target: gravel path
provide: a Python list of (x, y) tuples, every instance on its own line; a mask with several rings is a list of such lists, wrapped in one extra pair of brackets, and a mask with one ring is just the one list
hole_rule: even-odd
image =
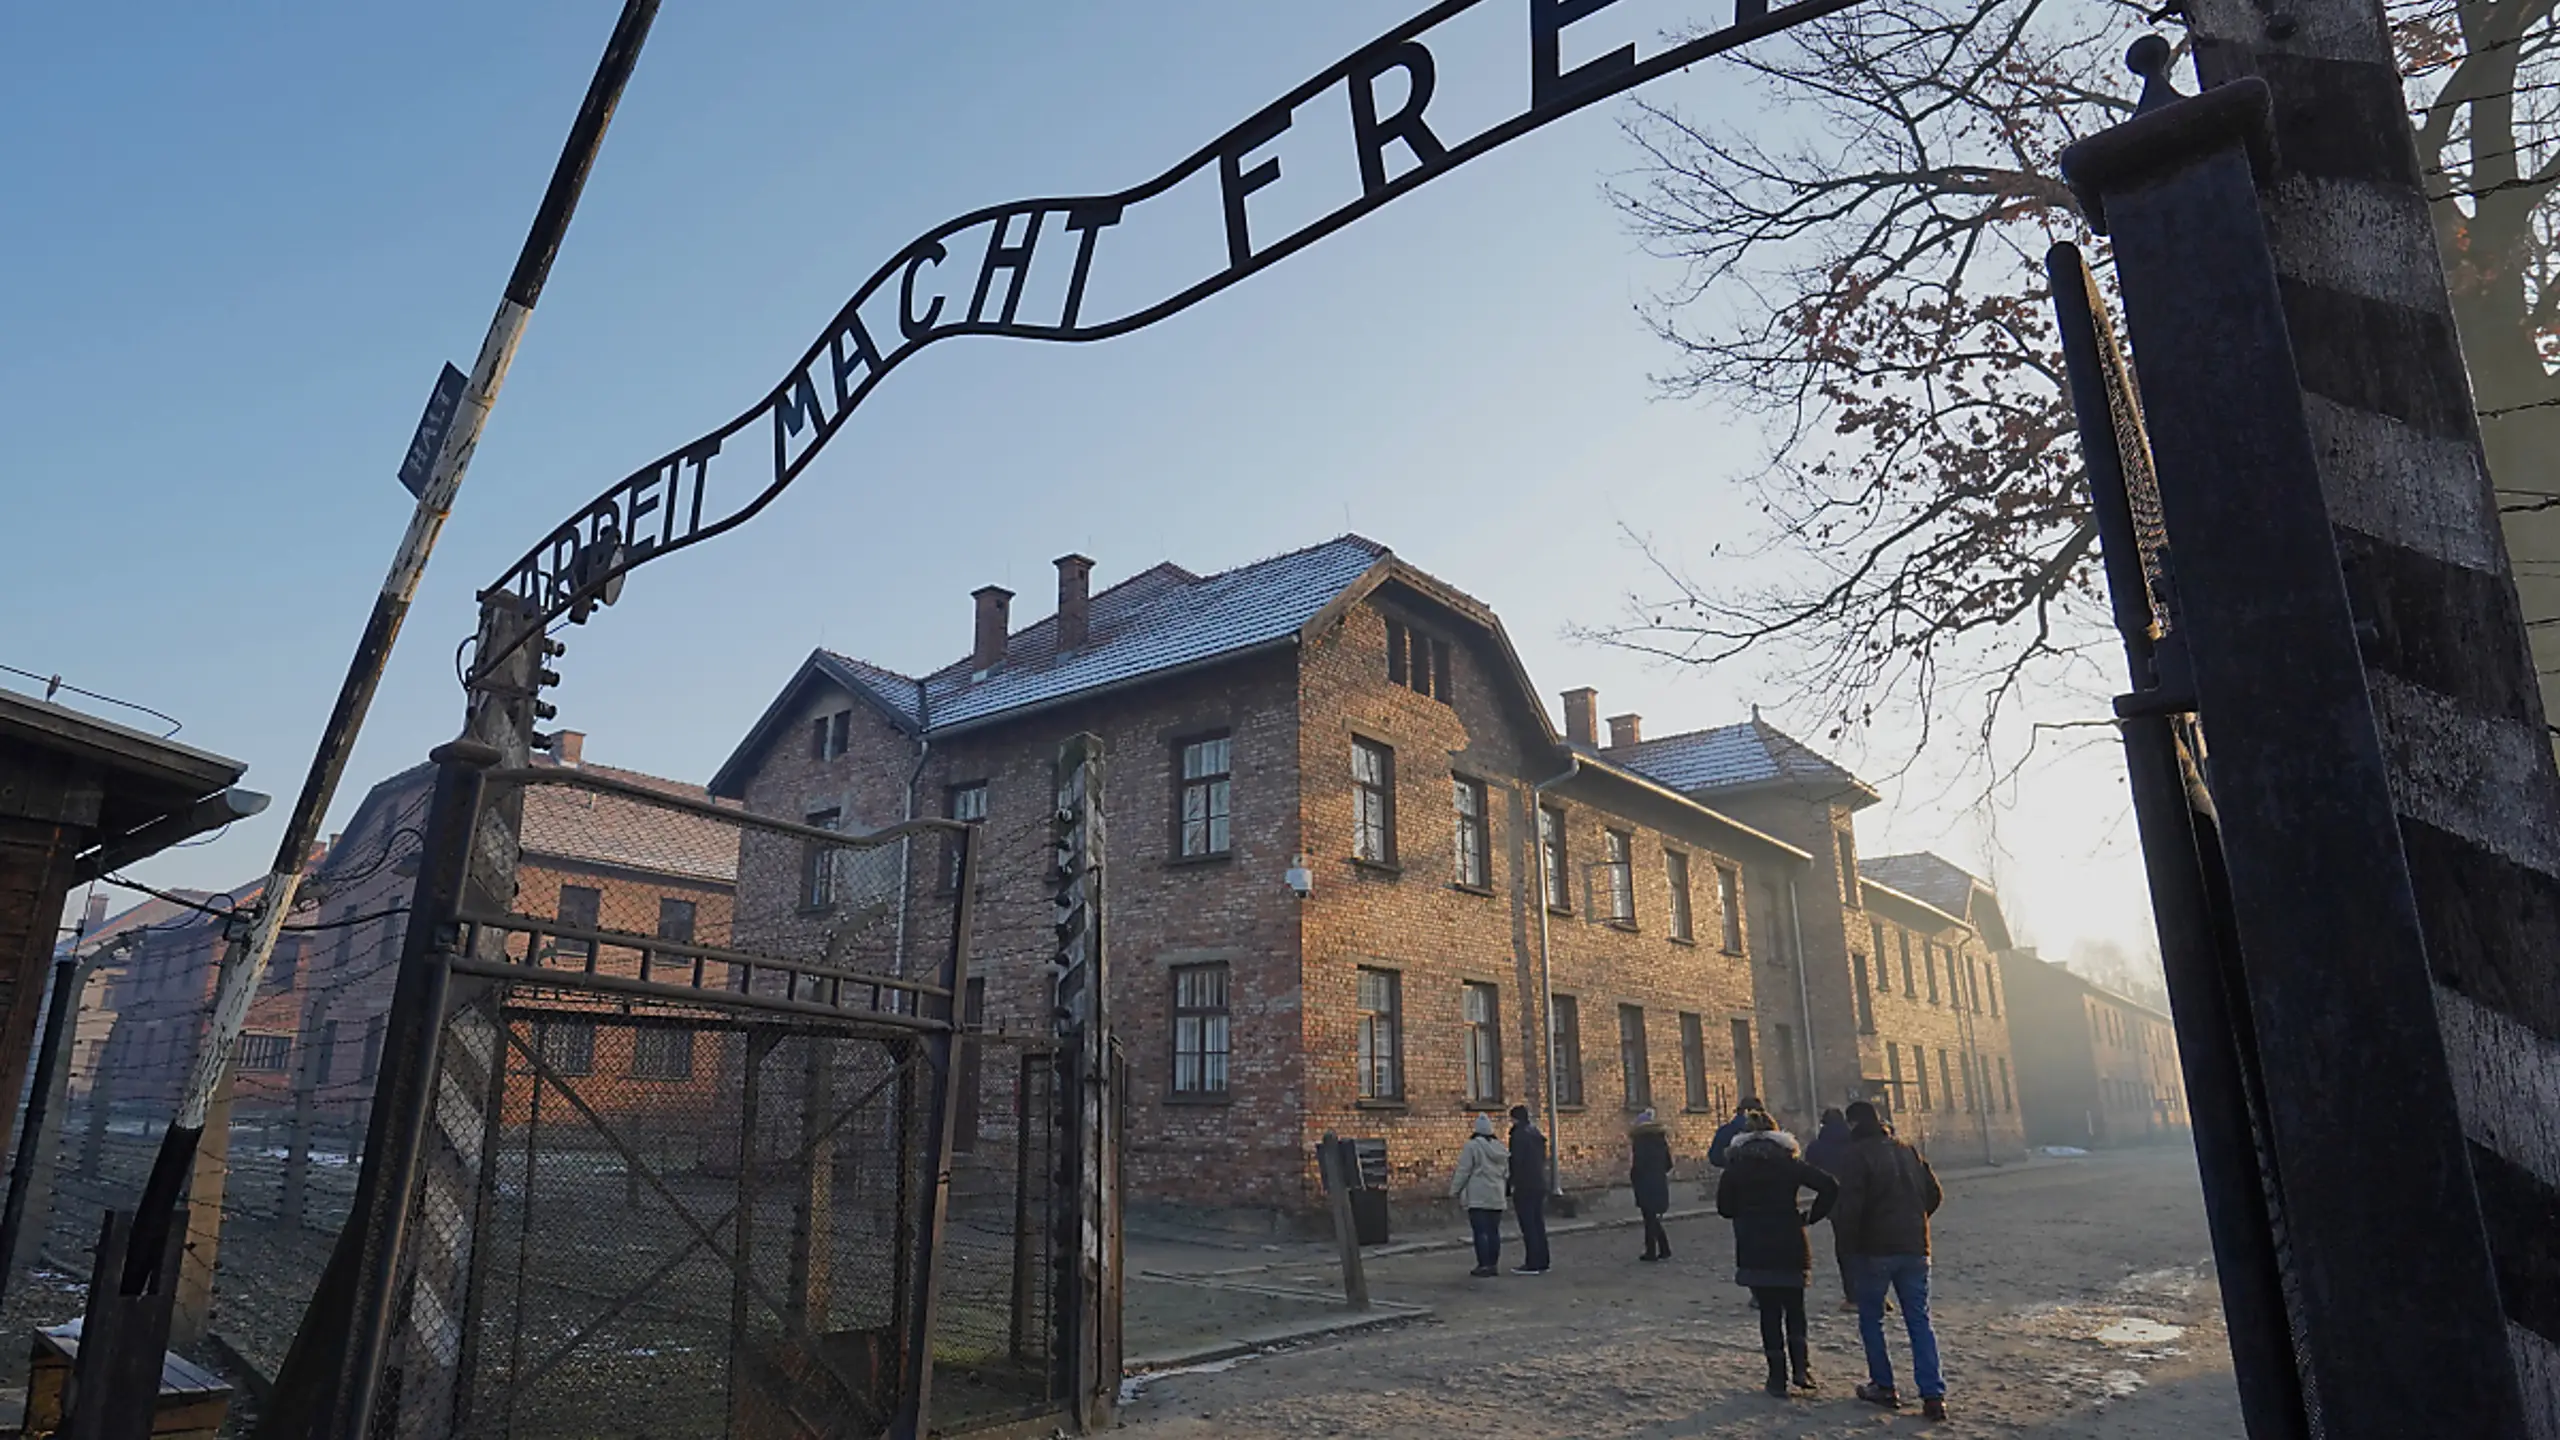
[[(1824, 1286), (1829, 1236), (1820, 1233), (1812, 1315), (1819, 1398), (1776, 1401), (1762, 1394), (1756, 1322), (1730, 1278), (1730, 1233), (1718, 1220), (1674, 1222), (1675, 1260), (1658, 1266), (1637, 1263), (1638, 1236), (1623, 1228), (1558, 1238), (1551, 1275), (1472, 1281), (1459, 1251), (1386, 1256), (1369, 1266), (1376, 1294), (1435, 1308), (1432, 1321), (1140, 1380), (1122, 1416), (1133, 1434), (1156, 1440), (1365, 1435), (1460, 1437), (1604, 1436), (1664, 1440), (1727, 1436), (1860, 1437), (1915, 1431), (2115, 1440), (2198, 1440), (2241, 1433), (2193, 1164), (2184, 1150), (2159, 1149), (1952, 1178), (1936, 1232), (1935, 1304), (1954, 1417), (1944, 1428), (1859, 1403), (1847, 1393), (1864, 1372), (1853, 1319)], [(1908, 1362), (1897, 1328), (1893, 1345), (1898, 1367)]]

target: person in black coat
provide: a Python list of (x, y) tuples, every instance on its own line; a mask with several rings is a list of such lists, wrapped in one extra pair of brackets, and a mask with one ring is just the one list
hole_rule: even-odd
[[(1729, 1150), (1717, 1190), (1717, 1212), (1733, 1221), (1736, 1250), (1736, 1283), (1751, 1290), (1760, 1318), (1769, 1394), (1784, 1398), (1791, 1382), (1799, 1391), (1816, 1388), (1809, 1367), (1804, 1292), (1813, 1265), (1806, 1228), (1825, 1219), (1839, 1196), (1839, 1181), (1803, 1159), (1796, 1141), (1763, 1112), (1755, 1112), (1745, 1120), (1745, 1130)], [(1798, 1193), (1809, 1188), (1816, 1195), (1809, 1213), (1797, 1210)]]
[[(1821, 1111), (1819, 1133), (1805, 1149), (1805, 1161), (1837, 1178), (1848, 1155), (1851, 1135), (1844, 1111), (1836, 1106)], [(1856, 1290), (1850, 1255), (1838, 1242), (1836, 1222), (1834, 1226), (1835, 1260), (1842, 1287), (1841, 1311), (1856, 1311)]]
[(1670, 1179), (1674, 1164), (1667, 1133), (1650, 1108), (1640, 1112), (1631, 1131), (1630, 1183), (1635, 1202), (1642, 1215), (1645, 1234), (1644, 1262), (1670, 1258), (1672, 1252), (1661, 1217), (1670, 1208)]
[(1525, 1105), (1514, 1105), (1510, 1111), (1511, 1125), (1508, 1144), (1510, 1159), (1509, 1188), (1523, 1240), (1523, 1263), (1513, 1273), (1536, 1276), (1548, 1272), (1550, 1257), (1543, 1208), (1548, 1190), (1548, 1143)]

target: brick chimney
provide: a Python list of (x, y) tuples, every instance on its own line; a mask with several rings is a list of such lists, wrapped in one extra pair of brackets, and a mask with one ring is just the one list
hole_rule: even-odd
[(973, 592), (975, 603), (975, 627), (971, 666), (974, 671), (987, 671), (1004, 658), (1009, 634), (1009, 605), (1014, 593), (999, 586), (990, 585)]
[(557, 764), (564, 767), (578, 767), (582, 762), (583, 732), (565, 729), (555, 733), (552, 745), (553, 755)]
[(95, 934), (107, 918), (108, 896), (93, 894), (87, 898), (82, 930), (84, 935)]
[(1641, 742), (1641, 716), (1635, 712), (1608, 718), (1607, 722), (1610, 734), (1609, 748), (1615, 749), (1636, 746)]
[(1589, 746), (1596, 745), (1596, 690), (1584, 687), (1565, 691), (1562, 695), (1564, 709), (1566, 737), (1572, 743)]
[(1089, 578), (1094, 561), (1080, 554), (1071, 553), (1057, 558), (1058, 586), (1056, 638), (1058, 650), (1062, 652), (1079, 649), (1087, 642), (1089, 623)]

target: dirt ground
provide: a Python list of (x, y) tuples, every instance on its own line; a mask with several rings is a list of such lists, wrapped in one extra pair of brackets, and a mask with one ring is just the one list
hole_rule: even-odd
[[(1464, 1437), (1865, 1437), (1912, 1431), (2103, 1440), (2202, 1440), (2241, 1433), (2192, 1157), (2182, 1148), (2162, 1148), (1953, 1175), (1936, 1226), (1933, 1298), (1953, 1417), (1945, 1427), (1862, 1404), (1849, 1394), (1864, 1369), (1853, 1315), (1835, 1309), (1827, 1229), (1817, 1230), (1817, 1281), (1808, 1296), (1819, 1396), (1779, 1401), (1764, 1395), (1755, 1316), (1731, 1279), (1730, 1229), (1711, 1217), (1673, 1222), (1674, 1261), (1641, 1265), (1637, 1233), (1623, 1227), (1557, 1237), (1552, 1274), (1473, 1281), (1463, 1251), (1384, 1256), (1368, 1266), (1378, 1296), (1433, 1307), (1434, 1319), (1133, 1380), (1123, 1422), (1148, 1440), (1256, 1440), (1328, 1435)], [(1268, 1257), (1274, 1280), (1306, 1282), (1304, 1259)], [(1894, 1316), (1887, 1327), (1906, 1395), (1908, 1353)]]

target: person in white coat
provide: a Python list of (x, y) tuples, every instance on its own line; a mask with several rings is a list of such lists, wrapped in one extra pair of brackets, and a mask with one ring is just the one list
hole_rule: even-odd
[(1506, 1199), (1509, 1152), (1496, 1136), (1494, 1124), (1489, 1116), (1479, 1115), (1474, 1118), (1472, 1134), (1460, 1152), (1449, 1193), (1467, 1212), (1473, 1236), (1476, 1267), (1471, 1273), (1476, 1279), (1498, 1276), (1502, 1214)]

